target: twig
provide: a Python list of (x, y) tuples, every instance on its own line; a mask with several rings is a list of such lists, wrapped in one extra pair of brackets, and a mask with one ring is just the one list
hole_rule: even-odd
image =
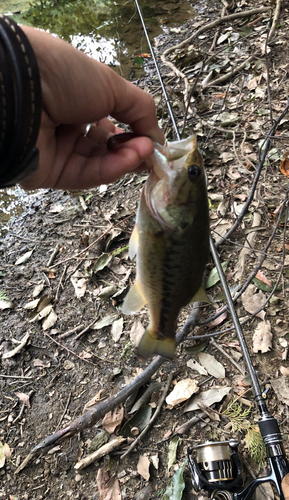
[(22, 349), (27, 343), (30, 337), (30, 332), (28, 332), (23, 338), (17, 346), (12, 350), (3, 354), (2, 359), (8, 359), (14, 356), (19, 353)]
[(65, 266), (64, 267), (64, 268), (58, 284), (55, 297), (54, 301), (57, 302), (58, 300), (59, 292), (61, 284), (62, 284), (63, 278), (65, 274), (67, 269), (67, 265)]
[(261, 157), (257, 166), (255, 175), (250, 193), (239, 215), (230, 229), (222, 238), (215, 243), (216, 247), (220, 246), (235, 230), (239, 226), (245, 215), (251, 202), (253, 199), (260, 175), (269, 149), (271, 144), (271, 140), (270, 137), (275, 135), (276, 130), (279, 124), (284, 117), (287, 113), (289, 109), (289, 98), (285, 107), (283, 111), (280, 116), (276, 119), (274, 124), (267, 135), (267, 139), (265, 140), (261, 149), (262, 153)]
[(180, 435), (185, 434), (189, 431), (191, 427), (198, 423), (202, 418), (206, 416), (207, 415), (203, 412), (199, 414), (188, 420), (187, 422), (176, 428), (174, 434), (176, 435)]
[[(22, 416), (26, 405), (27, 404), (23, 402), (19, 413), (15, 418), (12, 423), (13, 424), (15, 424)], [(33, 390), (31, 390), (28, 394), (28, 399), (30, 399), (30, 398), (35, 391)]]
[(87, 332), (93, 325), (97, 320), (99, 316), (98, 317), (98, 312), (97, 310), (97, 315), (93, 320), (93, 321), (88, 324), (84, 329), (79, 332), (73, 340), (73, 343), (83, 336), (83, 334)]
[(235, 68), (230, 72), (208, 83), (203, 86), (204, 89), (210, 87), (219, 85), (226, 82), (241, 71), (245, 66), (258, 56), (258, 52), (252, 56), (248, 57), (245, 61)]
[(281, 7), (282, 0), (277, 0), (272, 23), (268, 37), (268, 42), (269, 44), (272, 39), (276, 28), (277, 22), (279, 18)]
[(58, 336), (58, 339), (62, 339), (61, 340), (69, 337), (75, 333), (76, 333), (84, 328), (84, 324), (81, 324), (69, 330)]
[(55, 343), (60, 347), (68, 352), (74, 356), (78, 358), (82, 361), (92, 365), (94, 366), (98, 366), (96, 365), (90, 361), (86, 360), (88, 359), (83, 358), (76, 353), (65, 346), (57, 341), (57, 340), (52, 337), (46, 332), (43, 333), (51, 340), (51, 341)]
[(65, 408), (62, 414), (56, 427), (57, 430), (60, 426), (65, 415), (69, 405), (71, 398), (72, 394), (70, 391), (70, 394), (69, 394)]
[(244, 377), (245, 375), (245, 369), (238, 364), (227, 352), (212, 339), (211, 338), (210, 342), (213, 346), (223, 354), (236, 368)]
[(122, 459), (130, 453), (149, 430), (152, 426), (154, 422), (157, 418), (160, 412), (165, 399), (169, 389), (173, 377), (173, 373), (171, 372), (169, 376), (165, 387), (162, 396), (154, 413), (152, 417), (146, 426), (142, 431), (131, 444), (124, 454), (122, 454), (120, 458)]
[[(277, 230), (278, 229), (282, 214), (288, 202), (288, 192), (286, 192), (284, 201), (283, 202), (279, 213), (278, 218), (271, 235), (267, 243), (263, 252), (262, 251), (262, 256), (253, 270), (250, 274), (246, 281), (238, 292), (233, 296), (233, 301), (236, 302), (244, 292), (255, 276), (260, 268), (265, 259), (267, 255), (268, 250), (272, 242)], [(222, 314), (227, 310), (227, 305), (221, 309), (214, 315), (209, 318), (198, 323), (198, 326), (203, 326), (218, 318)], [(251, 317), (257, 314), (261, 310), (262, 310), (265, 304), (256, 311)], [(221, 333), (225, 333), (225, 331), (219, 332), (219, 336)], [(273, 290), (275, 290), (276, 283)], [(270, 301), (271, 293), (269, 299)]]
[(75, 464), (74, 468), (77, 470), (81, 470), (85, 468), (91, 464), (92, 463), (98, 460), (103, 456), (108, 454), (118, 447), (127, 439), (121, 436), (118, 436), (102, 446), (100, 448), (84, 458)]
[(61, 244), (57, 243), (48, 261), (47, 266), (48, 267), (50, 267), (52, 264), (59, 250), (60, 246), (60, 245)]

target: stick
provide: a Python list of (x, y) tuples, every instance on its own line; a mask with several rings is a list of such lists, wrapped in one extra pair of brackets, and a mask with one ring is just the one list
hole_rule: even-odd
[(168, 380), (163, 392), (162, 396), (154, 413), (152, 417), (146, 426), (133, 442), (129, 447), (124, 454), (122, 454), (120, 458), (122, 459), (130, 453), (149, 430), (158, 416), (160, 412), (168, 391), (173, 377), (173, 373), (171, 372), (169, 376)]
[(268, 37), (268, 43), (271, 41), (275, 32), (277, 22), (279, 18), (281, 7), (282, 0), (277, 0), (272, 23)]

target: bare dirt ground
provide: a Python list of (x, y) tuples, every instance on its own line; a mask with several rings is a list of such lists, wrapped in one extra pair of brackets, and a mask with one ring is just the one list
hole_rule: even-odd
[[(91, 426), (52, 444), (41, 453), (35, 453), (25, 467), (14, 475), (32, 448), (56, 431), (67, 427), (87, 409), (96, 408), (124, 388), (150, 364), (136, 356), (135, 344), (148, 320), (146, 310), (133, 317), (123, 317), (118, 308), (134, 278), (135, 264), (129, 261), (127, 247), (145, 174), (126, 176), (114, 185), (100, 187), (88, 192), (64, 192), (42, 191), (35, 193), (26, 212), (15, 220), (1, 242), (0, 288), (1, 292), (0, 373), (0, 499), (151, 499), (162, 498), (170, 479), (185, 460), (188, 446), (200, 444), (209, 439), (221, 440), (233, 437), (239, 439), (245, 478), (249, 480), (266, 469), (266, 460), (262, 465), (260, 448), (251, 443), (258, 417), (254, 407), (249, 378), (244, 375), (244, 362), (234, 329), (209, 340), (186, 340), (179, 346), (172, 362), (165, 361), (152, 377), (157, 385), (147, 400), (140, 405), (139, 420), (131, 422), (132, 434), (124, 424), (137, 412), (130, 410), (152, 380), (126, 398), (109, 414), (103, 415)], [(166, 57), (171, 66), (161, 63), (165, 81), (180, 130), (184, 127), (186, 133), (197, 132), (207, 171), (212, 233), (217, 243), (239, 217), (239, 225), (218, 247), (222, 262), (226, 262), (226, 275), (233, 294), (242, 292), (236, 303), (254, 365), (267, 398), (270, 412), (278, 419), (288, 455), (288, 308), (289, 242), (286, 234), (288, 179), (287, 145), (288, 141), (288, 115), (268, 134), (286, 106), (288, 95), (288, 46), (289, 4), (283, 1), (277, 22), (272, 24), (269, 11), (247, 15), (244, 11), (264, 6), (254, 1), (238, 1), (226, 7), (217, 1), (183, 26), (156, 40), (158, 57), (172, 47)], [(177, 428), (199, 413), (199, 409), (186, 412), (185, 401), (171, 408), (164, 402), (154, 424), (133, 451), (125, 457), (121, 457), (159, 403), (165, 389), (169, 394), (178, 381), (195, 379), (201, 393), (213, 389), (215, 394), (228, 387), (228, 395), (205, 409), (202, 419), (185, 431)], [(208, 291), (213, 305), (201, 306), (199, 324), (189, 335), (200, 335), (232, 327), (230, 316), (225, 310), (215, 321), (215, 312), (226, 305), (220, 284), (210, 281)], [(119, 447), (82, 470), (75, 470), (75, 464), (92, 452), (94, 439), (104, 428), (114, 437), (126, 435), (126, 439)], [(160, 121), (169, 138), (174, 136), (152, 63), (147, 61), (148, 77), (138, 82), (156, 97)], [(191, 492), (189, 472), (185, 467), (185, 491), (170, 499), (204, 498), (205, 494)], [(199, 353), (211, 355), (207, 372), (199, 373), (193, 366), (194, 359), (204, 367), (205, 361)], [(188, 318), (191, 306), (180, 313), (178, 329)], [(258, 498), (275, 498), (272, 488), (267, 487)], [(243, 218), (244, 205), (252, 192), (252, 186), (257, 188)], [(266, 159), (260, 161), (263, 146), (269, 147)], [(207, 269), (207, 277), (215, 266), (211, 261)], [(243, 12), (240, 17), (219, 18)], [(165, 387), (171, 374), (171, 386)], [(243, 292), (241, 286), (251, 284)], [(277, 6), (272, 2), (273, 15)]]

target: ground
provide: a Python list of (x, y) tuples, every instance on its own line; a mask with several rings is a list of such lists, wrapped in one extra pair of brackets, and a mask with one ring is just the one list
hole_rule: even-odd
[[(104, 428), (117, 437), (126, 432), (121, 428), (132, 415), (128, 413), (148, 384), (126, 399), (103, 421), (104, 414), (91, 426), (71, 435), (33, 456), (26, 466), (17, 471), (32, 448), (59, 429), (63, 429), (84, 413), (85, 407), (96, 408), (141, 374), (149, 363), (138, 358), (134, 345), (148, 320), (146, 309), (132, 317), (123, 316), (118, 308), (135, 276), (135, 263), (129, 260), (127, 247), (145, 174), (129, 175), (111, 186), (101, 186), (88, 192), (56, 192), (48, 190), (31, 193), (26, 212), (14, 219), (1, 241), (0, 290), (1, 319), (0, 346), (1, 360), (0, 442), (6, 445), (6, 460), (0, 458), (0, 499), (147, 499), (162, 498), (171, 477), (185, 461), (188, 445), (198, 445), (209, 439), (222, 440), (233, 437), (239, 440), (245, 478), (264, 473), (257, 450), (257, 460), (248, 449), (248, 438), (258, 420), (258, 413), (252, 405), (249, 416), (244, 414), (253, 402), (250, 381), (244, 374), (245, 365), (235, 331), (231, 330), (216, 337), (214, 341), (186, 340), (178, 347), (174, 361), (165, 361), (152, 377), (159, 385), (142, 407), (144, 420), (150, 404), (154, 412), (170, 375), (172, 379), (168, 394), (180, 380), (195, 379), (202, 391), (226, 386), (231, 390), (222, 400), (205, 409), (202, 419), (184, 433), (179, 430), (176, 457), (168, 469), (168, 454), (178, 427), (200, 411), (184, 412), (184, 401), (171, 409), (165, 401), (156, 421), (136, 448), (122, 460), (132, 436), (118, 448), (82, 470), (73, 467), (91, 451), (91, 441)], [(236, 305), (255, 368), (270, 411), (278, 420), (288, 455), (288, 374), (287, 347), (288, 317), (288, 240), (286, 229), (288, 166), (285, 159), (288, 134), (288, 115), (284, 116), (272, 136), (267, 155), (262, 164), (261, 155), (270, 130), (285, 109), (288, 93), (288, 5), (284, 1), (277, 24), (270, 35), (270, 12), (260, 12), (209, 26), (209, 22), (219, 19), (223, 5), (215, 1), (208, 10), (156, 40), (157, 56), (200, 30), (197, 37), (166, 54), (171, 67), (160, 62), (171, 103), (180, 128), (197, 131), (207, 170), (212, 234), (217, 244), (222, 262), (227, 262), (226, 277), (234, 295), (247, 282)], [(201, 307), (199, 324), (189, 335), (200, 335), (231, 327), (230, 315), (225, 312), (213, 322), (215, 312), (226, 304), (220, 285), (208, 282), (208, 292), (213, 304)], [(147, 62), (147, 77), (137, 83), (155, 95), (161, 125), (170, 138), (175, 137), (151, 62)], [(212, 356), (209, 364), (220, 371), (219, 377), (201, 374), (192, 369), (192, 359), (205, 364), (201, 351)], [(235, 231), (220, 244), (220, 240), (239, 217), (253, 185), (256, 189), (247, 211)], [(238, 1), (223, 12), (225, 16), (259, 7), (255, 1)], [(205, 494), (191, 492), (189, 470), (185, 468), (185, 491), (171, 498), (202, 498)], [(190, 305), (180, 313), (178, 329), (185, 323), (191, 310)], [(212, 260), (207, 266), (206, 277), (215, 268)], [(239, 406), (234, 414), (229, 405), (236, 401)], [(263, 498), (276, 498), (268, 488)], [(132, 426), (137, 435), (141, 424), (134, 422)], [(221, 83), (213, 80), (227, 74)], [(250, 316), (260, 307), (258, 317)], [(188, 91), (186, 96), (185, 76), (188, 80)], [(260, 166), (260, 177), (253, 181)]]

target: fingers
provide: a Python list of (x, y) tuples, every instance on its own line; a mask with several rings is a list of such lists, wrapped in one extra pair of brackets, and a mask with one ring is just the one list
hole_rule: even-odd
[[(143, 137), (136, 138), (130, 141), (130, 144), (120, 149), (115, 153), (109, 153), (102, 147), (102, 155), (100, 147), (95, 149), (95, 144), (91, 137), (81, 137), (77, 142), (75, 149), (57, 182), (54, 186), (55, 188), (76, 189), (78, 188), (85, 189), (103, 184), (107, 184), (115, 181), (125, 174), (135, 170), (142, 166), (142, 168), (146, 168), (145, 160), (153, 153), (153, 145), (150, 139)], [(97, 153), (97, 156), (84, 156), (79, 153), (85, 151), (86, 155), (89, 153), (89, 148), (91, 148), (90, 153)]]
[(107, 66), (87, 56), (62, 40), (40, 31), (23, 25), (22, 27), (31, 42), (37, 58), (41, 74), (44, 108), (56, 125), (63, 124), (76, 124), (97, 122), (110, 114), (119, 121), (130, 125), (135, 133), (141, 136), (148, 136), (158, 142), (163, 142), (163, 136), (158, 126), (154, 101), (150, 95), (124, 79)]

